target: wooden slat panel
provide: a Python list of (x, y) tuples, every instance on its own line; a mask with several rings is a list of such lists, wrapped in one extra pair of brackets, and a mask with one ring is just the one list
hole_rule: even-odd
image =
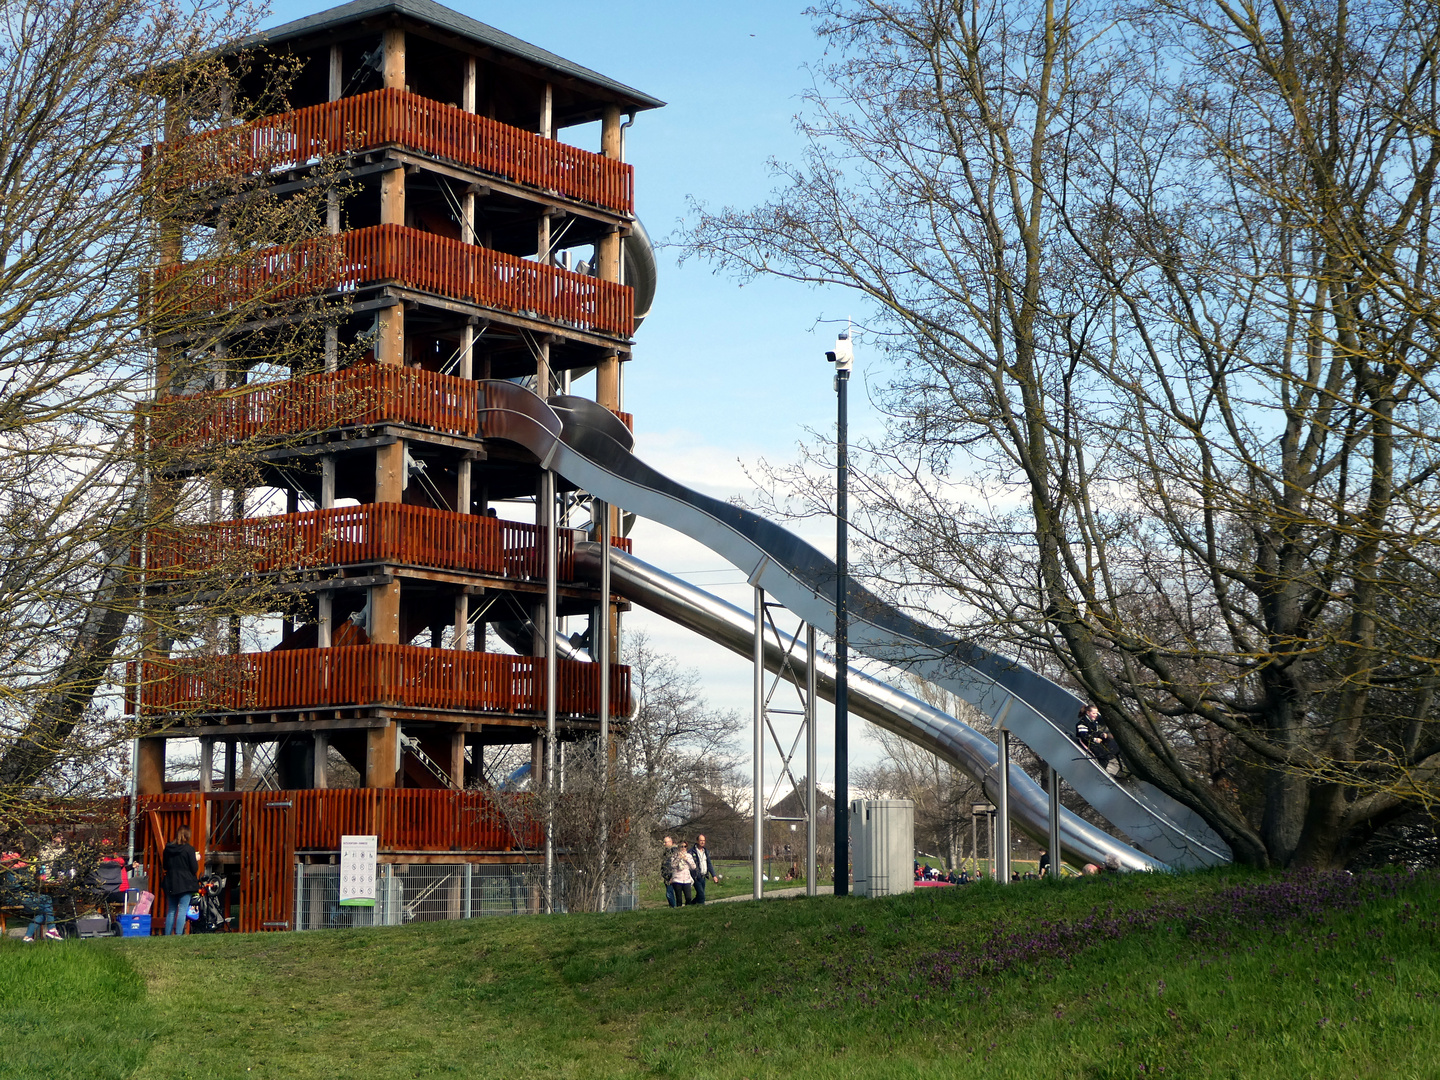
[[(536, 532), (534, 525), (510, 527), (500, 519), (387, 502), (200, 525), (157, 529), (150, 531), (145, 572), (154, 581), (224, 570), (229, 574), (260, 573), (286, 568), (303, 569), (389, 561), (412, 565), (504, 575), (507, 563), (503, 548), (513, 533), (534, 545)], [(562, 540), (562, 565), (573, 579), (573, 537), (568, 529)]]
[[(537, 714), (544, 713), (544, 658), (392, 645), (362, 645), (145, 662), (142, 671), (142, 710), (148, 715), (181, 712), (261, 711), (281, 709), (382, 704), (484, 713)], [(566, 716), (592, 716), (599, 713), (599, 667), (592, 663), (561, 659), (557, 661), (557, 711)], [(630, 708), (629, 667), (611, 665), (612, 715), (627, 715)]]
[(293, 793), (297, 817), (296, 832), (296, 846), (300, 849), (339, 850), (342, 835), (370, 835), (376, 832), (376, 791), (372, 789), (302, 790)]
[(357, 364), (342, 371), (316, 373), (296, 379), (220, 391), (162, 398), (154, 408), (151, 425), (152, 444), (178, 448), (235, 444), (249, 439), (308, 434), (343, 427), (391, 422), (410, 424), (462, 435), (476, 435), (479, 430), (479, 409), (474, 383), (456, 376), (390, 365)]
[(396, 144), (527, 185), (626, 213), (633, 213), (633, 170), (632, 166), (392, 87), (188, 137), (172, 152), (163, 143), (159, 148), (159, 163), (166, 171), (163, 181), (169, 188), (196, 187), (223, 179), (301, 168), (329, 155)]
[(424, 291), (587, 330), (629, 337), (633, 331), (633, 292), (632, 288), (404, 226), (385, 224), (258, 251), (234, 263), (176, 263), (155, 272), (153, 305), (159, 319), (190, 311), (211, 311), (242, 303), (274, 303), (331, 290), (390, 281)]
[[(543, 531), (533, 524), (395, 503), (371, 504), (182, 527), (156, 528), (149, 533), (145, 571), (151, 580), (174, 580), (221, 571), (231, 575), (289, 569), (307, 569), (388, 561), (402, 564), (469, 571), (519, 579), (544, 579)], [(580, 530), (558, 530), (560, 562), (556, 572), (562, 582), (574, 582), (574, 544), (586, 536)], [(628, 549), (628, 540), (616, 539), (616, 545)]]
[(241, 851), (242, 889), (241, 932), (254, 932), (294, 929), (295, 852), (297, 815), (293, 802), (294, 792), (245, 792), (242, 796), (243, 818)]

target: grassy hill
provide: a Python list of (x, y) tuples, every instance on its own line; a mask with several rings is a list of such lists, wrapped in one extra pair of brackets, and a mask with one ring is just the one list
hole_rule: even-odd
[(1185, 876), (1142, 876), (925, 891), (886, 900), (782, 900), (601, 916), (491, 919), (390, 929), (0, 946), (0, 1019), (8, 1036), (0, 1078), (160, 1078), (623, 1077), (750, 1078), (1057, 1077), (1433, 1077), (1440, 1073), (1440, 880), (1406, 875), (1258, 875), (1230, 870)]

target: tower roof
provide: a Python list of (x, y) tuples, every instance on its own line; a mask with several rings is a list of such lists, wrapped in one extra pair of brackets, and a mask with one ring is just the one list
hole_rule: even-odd
[(398, 20), (420, 24), (460, 38), (481, 52), (542, 69), (561, 80), (579, 85), (595, 95), (618, 104), (625, 111), (639, 111), (664, 106), (663, 101), (430, 0), (355, 0), (260, 32), (240, 42), (243, 47), (270, 46), (323, 37), (348, 26), (389, 16)]

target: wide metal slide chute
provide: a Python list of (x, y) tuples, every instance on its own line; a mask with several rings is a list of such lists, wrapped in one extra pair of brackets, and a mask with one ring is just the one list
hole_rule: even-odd
[[(912, 619), (851, 581), (848, 587), (851, 647), (863, 655), (908, 671), (955, 694), (1016, 735), (1065, 779), (1092, 807), (1150, 857), (1122, 845), (1121, 862), (1132, 869), (1213, 865), (1230, 861), (1229, 849), (1198, 816), (1150, 785), (1133, 781), (1121, 785), (1068, 737), (1081, 702), (1074, 694), (1021, 664)], [(790, 532), (749, 511), (690, 490), (659, 473), (631, 454), (632, 435), (614, 414), (587, 399), (559, 395), (546, 401), (513, 382), (485, 381), (480, 386), (483, 432), (524, 446), (546, 466), (599, 499), (668, 526), (700, 542), (746, 574), (748, 580), (822, 632), (833, 633), (836, 568), (832, 560)], [(920, 723), (891, 721), (883, 725), (931, 750), (984, 783), (998, 768), (998, 750), (989, 739), (957, 719), (937, 712)], [(1032, 821), (1031, 799), (1012, 799), (1012, 816), (1026, 832), (1045, 834), (1045, 814)], [(1012, 792), (1034, 783), (1012, 767)], [(974, 754), (990, 754), (983, 768)]]

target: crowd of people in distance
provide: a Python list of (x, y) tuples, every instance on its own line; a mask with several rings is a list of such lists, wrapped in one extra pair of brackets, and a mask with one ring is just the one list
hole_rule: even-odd
[(667, 904), (672, 908), (705, 903), (707, 882), (720, 882), (721, 877), (709, 855), (705, 835), (698, 835), (692, 845), (687, 845), (683, 837), (677, 842), (670, 836), (664, 836), (660, 870), (666, 889)]
[[(914, 881), (919, 883), (963, 885), (973, 881), (983, 881), (988, 878), (984, 870), (978, 870), (972, 878), (966, 868), (944, 870), (916, 860), (914, 864)], [(1038, 880), (1051, 876), (1053, 869), (1048, 851), (1041, 851), (1038, 863), (1038, 871), (1011, 871), (1011, 881), (1027, 881)], [(1113, 853), (1107, 856), (1103, 866), (1088, 862), (1082, 869), (1082, 875), (1089, 875), (1119, 873), (1122, 868), (1118, 857)]]
[[(73, 933), (76, 910), (99, 904), (117, 903), (129, 886), (129, 875), (140, 868), (138, 863), (117, 852), (114, 838), (104, 838), (95, 849), (78, 853), (59, 834), (47, 843), (32, 842), (33, 853), (17, 850), (0, 851), (0, 904), (27, 917), (24, 943), (62, 939), (66, 932)], [(57, 918), (57, 901), (63, 916)]]

